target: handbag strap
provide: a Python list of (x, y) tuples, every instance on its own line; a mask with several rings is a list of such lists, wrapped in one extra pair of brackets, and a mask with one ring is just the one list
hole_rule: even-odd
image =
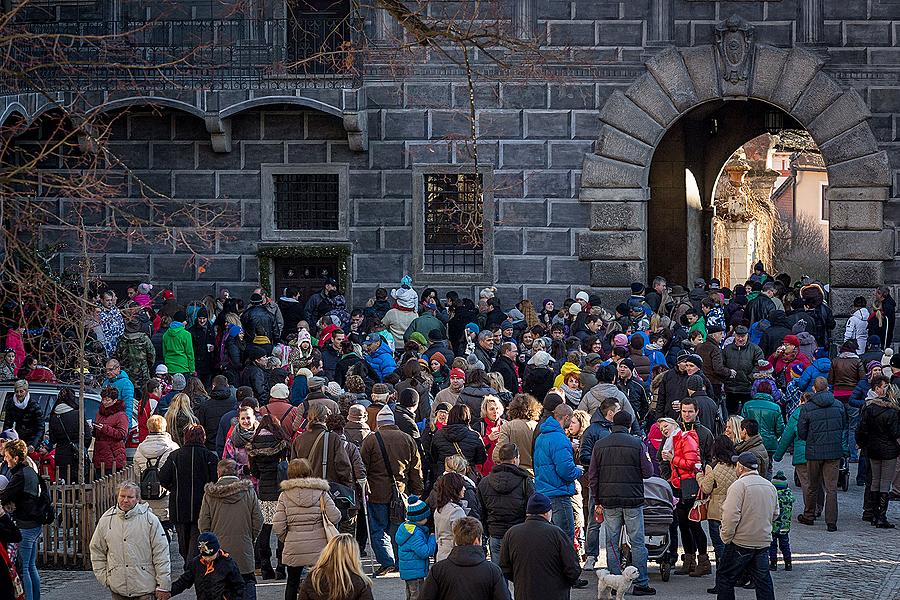
[(325, 431), (323, 435), (324, 435), (323, 449), (322, 468), (322, 478), (327, 480), (328, 453), (328, 431)]

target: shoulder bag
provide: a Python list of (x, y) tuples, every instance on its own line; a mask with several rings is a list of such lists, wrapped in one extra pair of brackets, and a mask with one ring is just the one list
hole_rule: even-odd
[(320, 498), (319, 503), (323, 526), (326, 535), (326, 539), (329, 541), (338, 535), (339, 535), (339, 530), (328, 518), (325, 510), (324, 497), (324, 493)]
[(407, 508), (407, 496), (400, 491), (393, 473), (387, 452), (380, 432), (375, 432), (374, 435), (379, 446), (385, 467), (391, 483), (391, 495), (389, 503), (389, 519), (391, 524), (401, 524), (406, 520)]

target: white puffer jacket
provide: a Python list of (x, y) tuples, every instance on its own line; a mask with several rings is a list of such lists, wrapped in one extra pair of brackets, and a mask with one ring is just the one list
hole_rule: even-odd
[[(135, 481), (140, 482), (143, 472), (147, 467), (148, 459), (155, 461), (160, 458), (158, 468), (161, 470), (171, 452), (179, 448), (178, 444), (174, 442), (168, 432), (150, 433), (136, 449), (134, 458), (135, 474)], [(164, 496), (159, 499), (145, 500), (155, 515), (162, 521), (169, 521), (169, 494), (166, 490)]]
[(151, 511), (146, 503), (139, 503), (136, 507), (126, 513), (116, 507), (111, 508), (102, 515), (91, 539), (90, 550), (93, 571), (99, 582), (116, 594), (127, 597), (142, 596), (152, 594), (157, 590), (169, 591), (171, 587), (171, 569), (168, 542), (159, 518)]

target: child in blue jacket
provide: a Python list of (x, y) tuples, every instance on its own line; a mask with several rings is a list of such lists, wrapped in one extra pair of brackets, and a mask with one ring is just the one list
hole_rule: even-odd
[(426, 524), (431, 511), (428, 505), (417, 496), (413, 495), (408, 497), (407, 516), (405, 521), (398, 529), (395, 535), (395, 539), (398, 549), (398, 561), (400, 577), (406, 582), (406, 600), (418, 600), (425, 579), (428, 573), (430, 558), (436, 554), (437, 546), (435, 535), (429, 532)]

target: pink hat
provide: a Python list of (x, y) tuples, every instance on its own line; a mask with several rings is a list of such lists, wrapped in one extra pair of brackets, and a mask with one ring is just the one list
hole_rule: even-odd
[(629, 342), (628, 343), (628, 338), (625, 334), (619, 333), (614, 336), (614, 340), (613, 344), (617, 347), (627, 347)]

